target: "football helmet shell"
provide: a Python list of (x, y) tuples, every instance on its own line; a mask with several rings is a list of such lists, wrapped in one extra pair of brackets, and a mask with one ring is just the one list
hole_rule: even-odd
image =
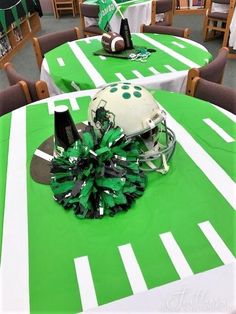
[[(164, 111), (160, 109), (159, 105), (151, 93), (141, 86), (132, 84), (127, 82), (119, 82), (107, 86), (98, 91), (90, 103), (88, 111), (88, 121), (98, 129), (102, 129), (103, 126), (107, 127), (109, 124), (113, 126), (118, 126), (122, 128), (127, 138), (137, 137), (144, 142), (146, 148), (140, 153), (140, 160), (149, 163), (149, 168), (143, 170), (158, 170), (164, 173), (168, 171), (169, 168), (167, 162), (174, 150), (175, 144), (175, 136), (173, 132), (167, 128), (165, 120), (166, 116)], [(158, 165), (150, 166), (150, 162), (157, 159), (161, 160)]]

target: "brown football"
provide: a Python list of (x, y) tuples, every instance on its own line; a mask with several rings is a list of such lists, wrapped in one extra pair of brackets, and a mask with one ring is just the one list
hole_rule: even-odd
[(108, 32), (110, 33), (104, 33), (102, 36), (102, 37), (101, 41), (104, 49), (109, 52), (118, 52), (123, 51), (125, 47), (124, 40), (118, 33), (112, 32)]

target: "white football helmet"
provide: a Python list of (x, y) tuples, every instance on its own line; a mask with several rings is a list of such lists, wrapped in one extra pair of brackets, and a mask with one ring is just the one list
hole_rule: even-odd
[(100, 90), (94, 97), (90, 103), (88, 111), (88, 119), (90, 123), (98, 129), (106, 128), (109, 124), (113, 126), (118, 126), (122, 128), (127, 138), (131, 138), (135, 137), (139, 140), (141, 144), (140, 161), (142, 161), (141, 169), (146, 170), (156, 170), (162, 173), (166, 173), (169, 169), (167, 162), (170, 158), (174, 150), (176, 140), (173, 131), (166, 127), (165, 112), (161, 110), (157, 102), (154, 98), (151, 93), (144, 88), (140, 86), (124, 82), (120, 82), (109, 85)]

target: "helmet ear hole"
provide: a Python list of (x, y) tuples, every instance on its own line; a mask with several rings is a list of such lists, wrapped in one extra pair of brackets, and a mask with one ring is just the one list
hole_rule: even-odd
[(155, 127), (152, 129), (147, 131), (142, 134), (141, 135), (142, 138), (145, 139), (151, 138), (155, 133), (156, 135), (159, 129), (157, 125), (156, 127)]
[(150, 138), (152, 134), (151, 130), (150, 130), (142, 134), (141, 135), (141, 136), (144, 140)]

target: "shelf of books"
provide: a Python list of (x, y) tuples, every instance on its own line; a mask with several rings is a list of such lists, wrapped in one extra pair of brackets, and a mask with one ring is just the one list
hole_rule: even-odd
[(20, 22), (18, 27), (15, 22), (11, 24), (6, 33), (0, 31), (0, 69), (7, 62), (11, 59), (13, 55), (17, 53), (17, 52), (23, 45), (26, 41), (31, 40), (34, 35), (41, 29), (40, 19), (38, 13), (34, 12), (35, 13), (29, 13), (28, 16), (21, 18)]
[(204, 14), (205, 12), (205, 0), (176, 0), (175, 14)]

